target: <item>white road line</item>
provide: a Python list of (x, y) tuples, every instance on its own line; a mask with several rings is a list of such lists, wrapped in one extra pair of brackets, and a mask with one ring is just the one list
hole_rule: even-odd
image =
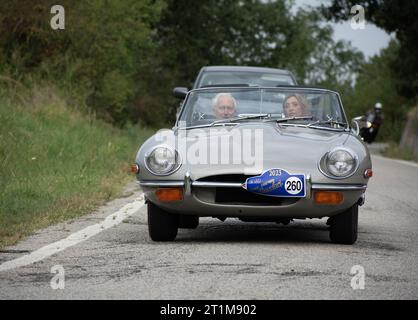
[(407, 161), (396, 159), (389, 158), (378, 155), (372, 155), (372, 157), (375, 157), (381, 159), (395, 162), (406, 165), (414, 167), (418, 167), (418, 163), (410, 162), (412, 161)]
[(84, 241), (105, 230), (117, 225), (127, 218), (135, 213), (144, 206), (142, 193), (140, 196), (120, 209), (116, 212), (108, 216), (100, 223), (92, 225), (72, 234), (64, 239), (45, 246), (29, 254), (13, 260), (7, 261), (0, 265), (0, 272), (13, 269), (31, 264), (42, 260), (79, 243)]

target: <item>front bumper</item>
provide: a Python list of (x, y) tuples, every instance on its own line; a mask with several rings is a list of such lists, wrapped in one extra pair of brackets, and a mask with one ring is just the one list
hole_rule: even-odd
[[(307, 194), (305, 198), (296, 199), (292, 198), (277, 205), (267, 205), (254, 203), (250, 204), (246, 203), (216, 203), (214, 195), (216, 190), (219, 188), (226, 191), (231, 188), (242, 188), (242, 183), (226, 182), (193, 181), (187, 172), (183, 181), (161, 181), (157, 180), (139, 181), (138, 183), (144, 191), (145, 198), (168, 212), (204, 216), (231, 217), (240, 217), (247, 216), (277, 218), (319, 218), (332, 216), (342, 212), (349, 208), (356, 203), (362, 203), (367, 185), (361, 184), (324, 184), (312, 183), (310, 175), (308, 175), (306, 181)], [(316, 204), (312, 196), (315, 190), (332, 191), (339, 191), (343, 193), (344, 197), (344, 201), (338, 205), (320, 205)], [(169, 187), (182, 187), (184, 196), (182, 201), (172, 202), (162, 202), (158, 200), (155, 194), (155, 190), (159, 188), (165, 188)]]

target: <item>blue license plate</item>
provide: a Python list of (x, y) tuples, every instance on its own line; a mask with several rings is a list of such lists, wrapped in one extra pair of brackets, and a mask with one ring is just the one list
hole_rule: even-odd
[(274, 168), (261, 173), (261, 175), (248, 178), (243, 185), (243, 188), (250, 192), (251, 192), (268, 196), (281, 197), (306, 197), (306, 180), (304, 174), (292, 174), (282, 169)]

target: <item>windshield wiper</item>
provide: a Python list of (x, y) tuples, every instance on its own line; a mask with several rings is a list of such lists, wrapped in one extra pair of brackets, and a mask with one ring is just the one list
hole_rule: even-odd
[(223, 126), (227, 125), (228, 126), (237, 125), (236, 123), (232, 123), (226, 122), (228, 123), (219, 123), (215, 124), (209, 123), (211, 124), (205, 124), (193, 126), (183, 127), (177, 127), (177, 129), (182, 130), (194, 129), (210, 127), (215, 126), (219, 126), (223, 125)]
[(253, 119), (262, 118), (268, 118), (272, 116), (269, 114), (258, 114), (256, 115), (252, 115), (233, 117), (234, 118), (215, 120), (217, 121), (212, 122), (211, 126), (213, 126), (217, 124), (226, 123), (230, 123), (237, 122), (243, 120)]
[(276, 121), (278, 123), (291, 121), (292, 120), (306, 120), (313, 119), (313, 116), (301, 116), (299, 117), (289, 117), (277, 119), (273, 120)]
[(319, 120), (311, 123), (306, 126), (308, 127), (312, 127), (316, 125), (329, 124), (334, 125), (334, 124), (346, 127), (347, 123), (334, 120), (335, 119), (330, 119), (328, 120)]

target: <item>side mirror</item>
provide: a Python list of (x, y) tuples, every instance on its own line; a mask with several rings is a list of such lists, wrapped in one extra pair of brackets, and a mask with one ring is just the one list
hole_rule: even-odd
[(189, 91), (188, 88), (184, 87), (175, 87), (173, 91), (173, 95), (177, 98), (184, 99)]
[(351, 125), (353, 128), (356, 135), (359, 135), (361, 129), (366, 128), (370, 128), (372, 125), (372, 123), (366, 120), (368, 119), (364, 116), (359, 116), (352, 119)]

